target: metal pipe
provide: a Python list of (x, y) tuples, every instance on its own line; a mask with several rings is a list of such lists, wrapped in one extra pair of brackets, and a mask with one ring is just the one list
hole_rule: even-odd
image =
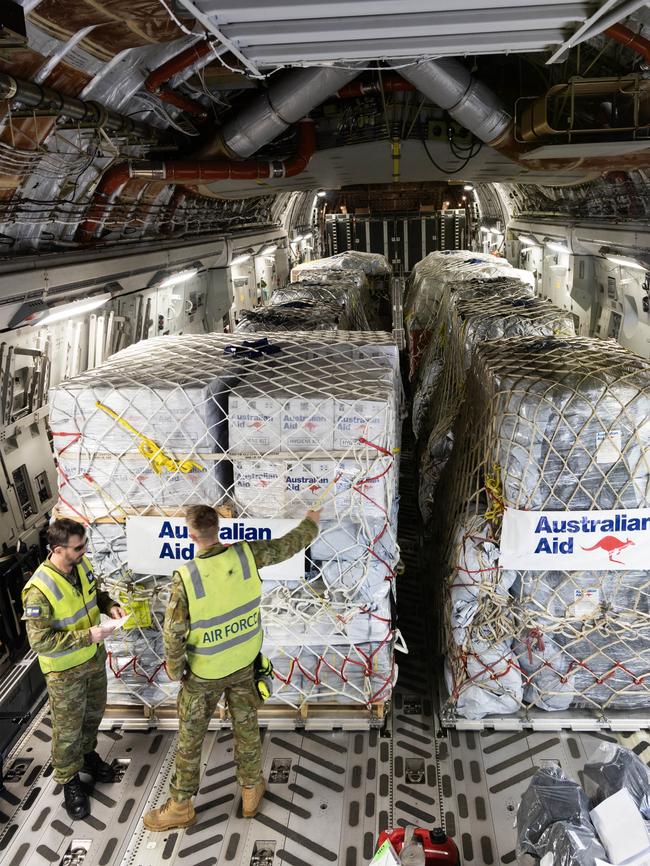
[(620, 23), (616, 23), (604, 31), (605, 35), (613, 39), (623, 45), (630, 48), (642, 56), (646, 62), (650, 62), (650, 41), (639, 34), (635, 33)]
[(159, 132), (148, 125), (124, 116), (95, 102), (68, 96), (52, 88), (16, 78), (5, 73), (0, 73), (0, 99), (16, 101), (33, 108), (49, 110), (53, 114), (70, 118), (84, 124), (119, 134), (133, 134), (145, 139), (156, 138)]
[(174, 75), (196, 63), (205, 56), (212, 51), (212, 43), (208, 38), (198, 43), (193, 44), (177, 55), (171, 58), (156, 69), (151, 71), (144, 82), (145, 89), (156, 95), (162, 100), (177, 107), (201, 120), (205, 120), (208, 115), (206, 108), (200, 103), (193, 99), (165, 86)]
[(441, 108), (446, 109), (454, 119), (482, 141), (488, 144), (498, 140), (512, 127), (513, 121), (511, 116), (502, 106), (498, 98), (491, 89), (473, 77), (469, 71), (458, 61), (451, 59), (442, 59), (434, 61), (427, 61), (401, 70), (401, 74), (423, 94)]
[(221, 135), (223, 144), (230, 155), (240, 159), (246, 159), (284, 132), (359, 74), (358, 70), (329, 67), (312, 67), (295, 70), (272, 83), (268, 90), (261, 94), (247, 107), (224, 125)]
[(647, 0), (628, 0), (620, 5), (613, 8), (615, 0), (607, 0), (564, 44), (560, 46), (546, 62), (547, 65), (563, 61), (567, 52), (572, 48), (602, 33), (610, 26), (624, 19), (641, 7), (647, 5)]
[(222, 158), (211, 160), (188, 160), (164, 162), (134, 161), (122, 162), (111, 167), (103, 176), (96, 190), (88, 214), (77, 230), (76, 238), (84, 243), (93, 240), (105, 218), (107, 210), (113, 198), (130, 179), (141, 179), (151, 181), (174, 181), (182, 183), (211, 182), (222, 180), (262, 179), (292, 177), (301, 173), (307, 166), (315, 150), (316, 142), (314, 122), (305, 118), (298, 124), (296, 153), (286, 160), (255, 160), (239, 161)]
[[(338, 90), (336, 95), (342, 99), (347, 99), (359, 97), (368, 94), (380, 93), (382, 88), (378, 81), (367, 83), (358, 78), (357, 80)], [(418, 90), (415, 86), (398, 74), (391, 73), (382, 76), (382, 84), (384, 92), (412, 92)]]

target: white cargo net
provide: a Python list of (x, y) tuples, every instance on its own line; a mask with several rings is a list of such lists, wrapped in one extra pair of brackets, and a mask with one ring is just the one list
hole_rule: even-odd
[[(441, 481), (436, 502), (437, 519), (445, 525), (437, 529), (445, 539), (443, 598), (447, 684), (450, 696), (447, 712), (476, 720), (490, 714), (505, 715), (528, 709), (551, 711), (594, 710), (598, 716), (613, 709), (645, 710), (650, 700), (650, 572), (646, 570), (590, 571), (513, 571), (499, 567), (501, 519), (505, 507), (529, 511), (548, 511), (649, 508), (650, 504), (650, 363), (609, 341), (551, 336), (494, 341), (477, 347), (467, 379), (464, 404), (455, 429), (455, 448)], [(617, 443), (606, 451), (598, 446), (602, 441)]]
[[(283, 533), (297, 524), (309, 508), (322, 507), (321, 532), (304, 556), (304, 567), (287, 579), (281, 569), (263, 573), (264, 652), (275, 664), (274, 701), (296, 708), (313, 701), (371, 705), (388, 700), (396, 674), (390, 599), (399, 553), (396, 541), (401, 398), (397, 348), (388, 334), (355, 332), (273, 333), (268, 335), (220, 334), (163, 337), (143, 342), (114, 355), (108, 362), (58, 386), (50, 394), (50, 418), (60, 479), (58, 513), (88, 524), (91, 558), (104, 586), (132, 612), (136, 626), (116, 633), (107, 643), (109, 659), (109, 702), (114, 705), (141, 703), (151, 708), (174, 700), (178, 685), (166, 676), (161, 630), (171, 577), (128, 567), (126, 523), (133, 516), (182, 517), (188, 504), (212, 504), (224, 517), (284, 520)], [(166, 556), (182, 564), (188, 547), (181, 534), (169, 539)]]
[(527, 271), (513, 268), (507, 260), (492, 255), (462, 250), (433, 252), (417, 263), (410, 275), (404, 306), (404, 317), (409, 355), (411, 379), (416, 377), (421, 357), (432, 338), (435, 338), (434, 327), (440, 304), (444, 296), (446, 285), (451, 282), (458, 283), (479, 278), (484, 281), (506, 278), (518, 281), (529, 288), (530, 294), (534, 293), (535, 278), (533, 274)]

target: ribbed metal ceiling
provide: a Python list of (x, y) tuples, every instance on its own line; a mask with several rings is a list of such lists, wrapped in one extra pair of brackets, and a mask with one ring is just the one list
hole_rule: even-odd
[(379, 57), (395, 59), (538, 51), (560, 44), (593, 12), (596, 4), (584, 2), (549, 2), (505, 0), (448, 0), (441, 2), (426, 0), (331, 0), (325, 4), (320, 0), (242, 0), (236, 3), (217, 0), (176, 0), (177, 8), (199, 10), (210, 24), (252, 65), (260, 69), (281, 64), (340, 61), (375, 60)]

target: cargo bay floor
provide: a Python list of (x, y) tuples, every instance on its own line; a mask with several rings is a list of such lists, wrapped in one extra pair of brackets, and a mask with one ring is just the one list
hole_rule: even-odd
[(463, 864), (514, 864), (514, 817), (519, 800), (537, 766), (558, 762), (575, 779), (602, 739), (621, 741), (646, 759), (650, 758), (650, 741), (645, 732), (629, 735), (608, 733), (441, 730), (435, 717), (433, 697), (436, 671), (432, 670), (431, 627), (421, 614), (426, 609), (419, 540), (413, 454), (407, 443), (402, 455), (400, 537), (405, 573), (398, 578), (398, 624), (409, 648), (409, 655), (398, 655), (399, 676), (391, 711), (382, 727), (361, 732), (346, 730), (334, 719), (328, 729), (311, 729), (308, 715), (304, 729), (263, 731), (264, 771), (269, 788), (256, 819), (243, 820), (232, 758), (232, 734), (226, 728), (209, 732), (203, 749), (204, 769), (196, 804), (198, 823), (186, 831), (155, 834), (143, 830), (142, 813), (165, 800), (174, 755), (175, 733), (168, 730), (133, 730), (123, 726), (101, 732), (99, 751), (120, 765), (121, 781), (111, 785), (96, 785), (91, 796), (92, 815), (82, 822), (70, 823), (63, 808), (61, 791), (52, 778), (49, 758), (51, 727), (46, 707), (36, 718), (5, 761), (5, 786), (0, 792), (0, 862), (5, 866), (203, 866), (232, 863), (236, 866), (363, 866), (371, 859), (378, 835), (383, 828), (411, 823), (428, 827), (442, 823), (457, 842)]

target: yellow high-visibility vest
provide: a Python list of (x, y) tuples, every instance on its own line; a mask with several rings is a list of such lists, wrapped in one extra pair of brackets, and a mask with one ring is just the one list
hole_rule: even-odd
[(240, 542), (211, 557), (197, 558), (178, 569), (183, 582), (189, 604), (190, 628), (186, 649), (189, 667), (194, 674), (205, 679), (220, 679), (251, 664), (261, 648), (263, 637), (260, 606), (261, 596), (261, 581), (250, 546), (245, 542)]
[[(84, 557), (81, 563), (76, 566), (80, 582), (80, 590), (73, 587), (71, 583), (45, 562), (41, 564), (28, 581), (23, 590), (23, 605), (26, 592), (30, 587), (35, 586), (46, 596), (52, 610), (51, 628), (62, 631), (83, 631), (100, 623), (100, 613), (97, 603), (97, 589), (92, 567), (88, 559)], [(46, 654), (39, 653), (38, 657), (41, 668), (44, 673), (65, 671), (77, 666), (94, 657), (97, 651), (97, 645), (93, 644), (87, 647), (58, 651)]]

